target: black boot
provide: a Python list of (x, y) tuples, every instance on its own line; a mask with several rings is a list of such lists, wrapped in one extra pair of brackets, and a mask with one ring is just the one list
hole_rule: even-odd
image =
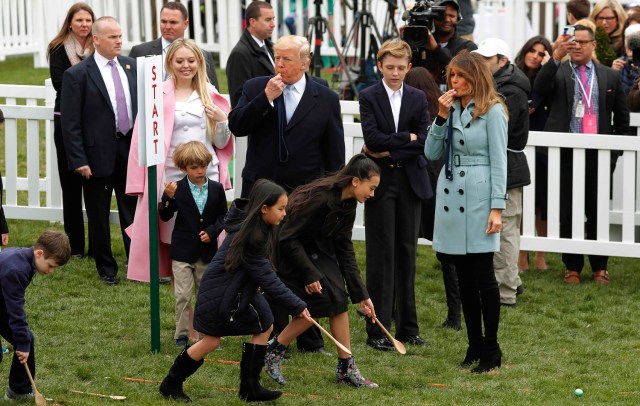
[(195, 361), (188, 355), (187, 350), (189, 347), (188, 345), (176, 358), (166, 377), (165, 377), (160, 385), (159, 389), (162, 395), (167, 398), (178, 400), (188, 404), (192, 400), (184, 393), (182, 385), (187, 378), (197, 371), (198, 368), (204, 363), (203, 359), (199, 361)]
[(458, 280), (454, 264), (447, 256), (439, 253), (438, 258), (441, 263), (443, 279), (445, 289), (447, 308), (448, 308), (447, 319), (443, 322), (442, 327), (449, 328), (456, 330), (461, 330), (461, 318), (460, 314), (461, 304)]
[(271, 391), (264, 388), (260, 385), (260, 375), (264, 365), (267, 346), (248, 343), (243, 343), (243, 353), (240, 366), (241, 370), (239, 395), (240, 399), (244, 400), (248, 402), (255, 401), (270, 401), (279, 398), (283, 393), (279, 391)]
[(472, 372), (477, 373), (482, 373), (487, 372), (493, 369), (501, 366), (501, 358), (502, 354), (501, 350), (497, 341), (493, 341), (485, 340), (483, 343), (481, 352), (480, 361), (479, 365), (472, 370)]
[(484, 340), (481, 347), (480, 362), (478, 366), (472, 370), (472, 372), (479, 373), (487, 372), (494, 368), (501, 366), (501, 351), (498, 343), (497, 336), (499, 326), (500, 312), (500, 300), (498, 284), (495, 280), (493, 271), (486, 278), (479, 278), (481, 282), (479, 285), (480, 289), (482, 316), (484, 327)]
[(482, 345), (482, 340), (478, 343), (470, 343), (467, 349), (466, 355), (464, 359), (460, 364), (461, 367), (468, 367), (481, 359)]
[(480, 359), (481, 351), (481, 347), (483, 342), (482, 323), (482, 305), (480, 296), (472, 270), (462, 267), (455, 266), (457, 274), (459, 286), (460, 298), (462, 305), (462, 310), (464, 315), (467, 334), (469, 344), (466, 355), (460, 366), (467, 367)]

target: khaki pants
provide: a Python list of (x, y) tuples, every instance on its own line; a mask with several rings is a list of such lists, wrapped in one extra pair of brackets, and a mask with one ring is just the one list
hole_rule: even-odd
[(508, 197), (506, 208), (502, 214), (502, 222), (503, 224), (500, 239), (500, 251), (495, 253), (493, 260), (494, 269), (500, 292), (500, 302), (506, 304), (516, 304), (516, 288), (522, 284), (519, 274), (517, 265), (520, 247), (520, 227), (522, 215), (522, 187), (507, 189)]
[(197, 294), (203, 274), (208, 265), (199, 259), (197, 263), (188, 263), (173, 260), (172, 263), (174, 294), (176, 302), (175, 308), (176, 322), (176, 328), (174, 337), (176, 340), (182, 336), (189, 338), (189, 332), (192, 322), (190, 316), (192, 313), (191, 299), (193, 293)]

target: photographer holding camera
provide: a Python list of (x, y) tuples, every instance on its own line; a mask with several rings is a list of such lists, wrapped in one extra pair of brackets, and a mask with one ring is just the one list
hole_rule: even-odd
[(436, 18), (433, 20), (434, 32), (429, 34), (426, 46), (426, 58), (423, 63), (418, 63), (414, 61), (414, 65), (418, 65), (423, 66), (431, 72), (438, 84), (446, 84), (446, 79), (444, 73), (447, 66), (452, 58), (464, 49), (472, 51), (478, 48), (474, 42), (461, 38), (458, 34), (456, 27), (461, 20), (460, 9), (457, 0), (441, 0), (434, 4), (435, 7), (446, 7), (442, 19)]

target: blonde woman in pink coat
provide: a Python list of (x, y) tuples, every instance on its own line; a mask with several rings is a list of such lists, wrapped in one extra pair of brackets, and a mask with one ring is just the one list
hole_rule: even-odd
[[(228, 166), (233, 153), (233, 141), (227, 125), (228, 101), (207, 81), (206, 66), (202, 52), (192, 39), (177, 39), (168, 47), (165, 62), (165, 69), (169, 76), (168, 80), (163, 83), (165, 163), (157, 166), (157, 188), (159, 201), (165, 182), (173, 182), (185, 176), (173, 165), (172, 154), (176, 147), (182, 143), (195, 140), (202, 141), (215, 158), (207, 169), (207, 177), (222, 184), (227, 189), (231, 188)], [(148, 282), (150, 277), (147, 170), (138, 163), (138, 121), (136, 121), (129, 155), (126, 194), (139, 196), (133, 224), (126, 230), (132, 240), (127, 278), (132, 280)], [(169, 276), (171, 267), (169, 252), (173, 222), (159, 222), (159, 266), (160, 276)], [(196, 340), (197, 334), (189, 328), (189, 337)], [(184, 334), (176, 329), (176, 340)], [(201, 276), (204, 269), (195, 272)], [(196, 276), (196, 292), (198, 286)]]

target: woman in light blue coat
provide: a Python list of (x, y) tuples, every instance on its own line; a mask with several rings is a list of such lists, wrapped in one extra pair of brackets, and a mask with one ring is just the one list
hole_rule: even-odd
[[(463, 310), (469, 343), (466, 356), (461, 365), (468, 366), (479, 360), (479, 364), (471, 372), (486, 372), (501, 365), (501, 352), (497, 339), (500, 310), (499, 292), (493, 268), (493, 253), (500, 250), (501, 213), (506, 204), (507, 146), (507, 110), (494, 88), (492, 75), (480, 55), (464, 52), (453, 58), (447, 68), (447, 79), (449, 90), (439, 98), (438, 116), (429, 131), (424, 153), (428, 159), (438, 159), (444, 154), (446, 163), (439, 176), (436, 197), (436, 208), (433, 245), (435, 251), (449, 255), (454, 262), (458, 275)], [(484, 336), (482, 329), (484, 321)]]

